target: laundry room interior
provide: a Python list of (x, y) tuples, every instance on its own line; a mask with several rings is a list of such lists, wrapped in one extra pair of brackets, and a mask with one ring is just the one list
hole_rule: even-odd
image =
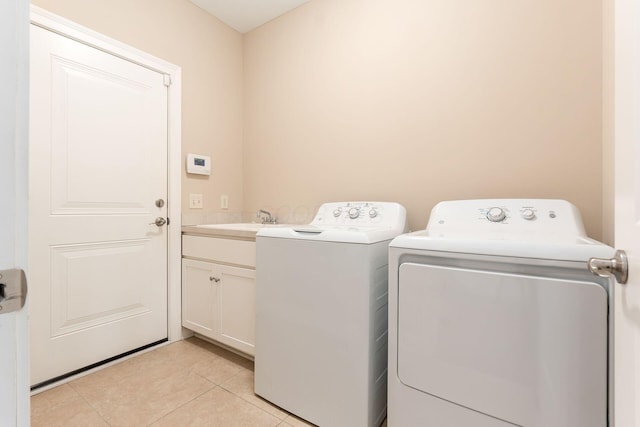
[[(30, 182), (51, 189), (49, 194), (29, 191), (29, 268), (31, 321), (30, 425), (110, 425), (419, 426), (586, 426), (581, 405), (598, 406), (593, 426), (633, 427), (619, 420), (640, 420), (624, 411), (638, 402), (621, 398), (618, 422), (618, 375), (612, 369), (625, 344), (614, 343), (614, 290), (621, 286), (612, 277), (625, 241), (618, 237), (619, 206), (617, 144), (640, 119), (628, 119), (625, 111), (638, 112), (633, 102), (617, 107), (625, 92), (638, 94), (640, 75), (623, 75), (617, 33), (639, 34), (617, 10), (640, 11), (636, 0), (482, 1), (458, 0), (273, 0), (269, 17), (250, 23), (248, 9), (269, 9), (263, 2), (218, 0), (31, 0), (31, 142), (31, 161)], [(487, 418), (445, 407), (423, 415), (419, 398), (400, 388), (421, 388), (395, 374), (387, 362), (399, 365), (406, 359), (399, 329), (401, 297), (386, 286), (403, 286), (405, 262), (420, 264), (425, 251), (461, 253), (441, 266), (479, 268), (486, 254), (490, 273), (533, 276), (568, 289), (584, 281), (599, 294), (583, 304), (601, 317), (584, 316), (598, 328), (593, 364), (602, 376), (556, 390), (569, 395), (578, 387), (599, 389), (583, 400), (566, 402), (567, 410), (524, 408), (504, 409), (505, 404), (448, 392), (424, 391)], [(164, 174), (158, 180), (144, 160), (158, 150), (138, 151), (133, 136), (111, 146), (109, 128), (152, 112), (148, 96), (112, 119), (69, 115), (90, 105), (80, 98), (85, 82), (104, 78), (114, 87), (109, 99), (129, 99), (129, 92), (159, 91), (161, 121), (136, 133), (136, 139), (163, 138)], [(462, 261), (465, 248), (425, 244), (398, 236), (431, 228), (443, 236), (473, 229), (480, 217), (481, 241), (514, 241)], [(547, 374), (578, 353), (550, 354), (544, 346), (530, 348), (555, 361), (521, 366)], [(80, 226), (63, 222), (87, 238), (64, 236), (55, 219), (81, 215), (87, 229), (101, 226), (103, 235), (85, 233)], [(563, 311), (537, 301), (532, 340), (545, 338), (544, 309), (561, 319)], [(112, 58), (80, 63), (78, 50), (66, 41), (80, 42)], [(122, 233), (124, 217), (144, 218), (142, 235)], [(640, 337), (640, 320), (627, 310), (625, 328), (626, 337)], [(331, 300), (353, 282), (364, 288), (363, 294), (348, 293), (354, 304)], [(95, 148), (71, 152), (92, 129), (98, 134)], [(504, 309), (486, 321), (492, 327), (510, 321), (513, 310)], [(136, 170), (145, 177), (122, 196), (109, 187), (125, 188)], [(520, 389), (491, 385), (497, 396), (517, 395)], [(431, 224), (429, 217), (452, 207), (462, 209)], [(638, 374), (620, 390), (640, 389)], [(298, 284), (306, 283), (325, 292), (299, 292)], [(638, 290), (624, 303), (638, 309)], [(33, 66), (51, 70), (51, 76), (36, 76)], [(106, 345), (128, 330), (123, 345)], [(164, 193), (147, 193), (154, 179)], [(589, 335), (568, 321), (566, 331)], [(130, 70), (119, 62), (139, 65), (147, 71)], [(76, 353), (77, 361), (62, 362), (65, 353)], [(453, 302), (460, 311), (474, 299)], [(636, 363), (626, 359), (616, 366), (627, 369)], [(548, 261), (550, 268), (539, 274), (535, 268)], [(146, 286), (130, 295), (124, 293), (143, 282)], [(526, 281), (528, 297), (539, 291)], [(432, 337), (443, 335), (424, 324)], [(611, 259), (611, 268), (594, 260)], [(507, 292), (502, 297), (525, 304)], [(494, 297), (477, 295), (482, 304)]]

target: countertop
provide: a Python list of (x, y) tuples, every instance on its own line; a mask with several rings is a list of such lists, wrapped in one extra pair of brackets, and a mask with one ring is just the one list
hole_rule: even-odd
[(274, 224), (246, 223), (233, 223), (231, 224), (214, 224), (192, 225), (183, 225), (181, 228), (182, 234), (191, 235), (226, 238), (249, 240), (255, 240), (257, 232), (264, 227), (282, 227), (291, 226), (291, 224)]

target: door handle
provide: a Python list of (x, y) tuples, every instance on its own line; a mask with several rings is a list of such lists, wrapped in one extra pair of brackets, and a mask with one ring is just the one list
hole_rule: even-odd
[(0, 315), (20, 310), (25, 304), (27, 293), (27, 285), (26, 276), (23, 270), (19, 269), (12, 269), (8, 270), (0, 270)]
[(162, 217), (157, 217), (154, 222), (148, 224), (151, 225), (155, 225), (159, 227), (161, 227), (168, 223), (166, 219)]
[(595, 258), (590, 258), (588, 262), (588, 270), (601, 277), (609, 277), (613, 275), (619, 284), (626, 284), (628, 280), (628, 261), (626, 253), (622, 250), (617, 250), (613, 258), (609, 259)]

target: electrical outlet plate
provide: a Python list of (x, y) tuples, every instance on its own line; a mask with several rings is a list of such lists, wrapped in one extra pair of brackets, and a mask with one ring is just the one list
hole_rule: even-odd
[(228, 205), (229, 201), (228, 195), (221, 195), (220, 200), (220, 207), (223, 209), (228, 209)]

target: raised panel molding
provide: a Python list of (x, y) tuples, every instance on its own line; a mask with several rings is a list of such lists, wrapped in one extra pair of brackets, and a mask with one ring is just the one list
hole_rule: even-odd
[[(51, 336), (54, 337), (125, 318), (149, 312), (146, 301), (146, 295), (142, 292), (134, 292), (145, 288), (139, 284), (152, 277), (147, 270), (138, 267), (144, 265), (143, 258), (150, 240), (133, 240), (128, 241), (58, 246), (50, 247), (52, 280), (51, 285)], [(97, 276), (90, 272), (95, 271), (98, 262), (103, 273)], [(137, 268), (131, 268), (131, 264), (137, 264)]]
[[(51, 215), (107, 214), (149, 214), (149, 209), (142, 201), (146, 199), (152, 173), (146, 169), (143, 153), (147, 150), (148, 136), (139, 131), (142, 127), (123, 126), (132, 117), (146, 117), (148, 100), (138, 101), (141, 95), (152, 88), (148, 85), (54, 55), (51, 57), (52, 77), (52, 86), (51, 201)], [(93, 102), (83, 102), (84, 98), (97, 98), (104, 99), (105, 110), (113, 111), (109, 104), (115, 103), (126, 107), (120, 110), (120, 117), (109, 117)], [(114, 174), (99, 166), (106, 157), (118, 162), (122, 173)], [(89, 127), (82, 118), (85, 114), (94, 117), (105, 117), (103, 124), (97, 128), (93, 125)], [(143, 169), (142, 178), (137, 182), (124, 181), (128, 171)], [(128, 129), (125, 134), (117, 133), (119, 129)], [(83, 144), (89, 138), (93, 140), (91, 144)]]

